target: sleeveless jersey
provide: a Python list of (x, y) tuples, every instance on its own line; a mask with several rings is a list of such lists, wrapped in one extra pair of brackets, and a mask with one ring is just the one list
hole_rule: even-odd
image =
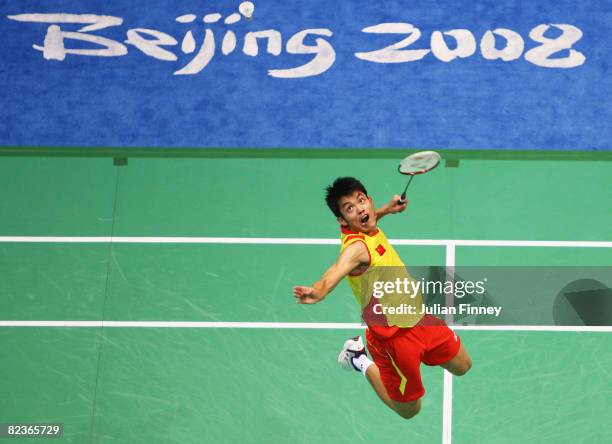
[(389, 337), (396, 333), (399, 328), (413, 327), (422, 319), (422, 295), (420, 291), (413, 291), (415, 287), (409, 284), (415, 280), (407, 271), (404, 264), (395, 250), (389, 243), (382, 230), (378, 229), (371, 234), (353, 232), (342, 226), (341, 233), (341, 252), (353, 243), (362, 242), (365, 246), (369, 254), (369, 265), (358, 268), (347, 276), (348, 281), (354, 296), (362, 311), (362, 318), (372, 332), (381, 337)]

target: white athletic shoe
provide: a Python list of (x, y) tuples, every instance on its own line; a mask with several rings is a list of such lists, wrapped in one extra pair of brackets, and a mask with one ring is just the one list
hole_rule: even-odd
[(353, 362), (353, 358), (357, 358), (362, 355), (367, 355), (363, 341), (360, 335), (356, 337), (346, 340), (343, 347), (338, 357), (338, 362), (341, 367), (346, 370), (350, 370), (353, 369), (357, 371), (361, 370), (355, 366)]

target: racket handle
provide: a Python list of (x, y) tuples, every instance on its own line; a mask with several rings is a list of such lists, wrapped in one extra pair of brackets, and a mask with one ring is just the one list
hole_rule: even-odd
[(397, 201), (397, 205), (398, 204), (402, 205), (401, 204), (405, 203), (406, 199), (406, 195), (405, 191), (400, 197), (401, 198)]

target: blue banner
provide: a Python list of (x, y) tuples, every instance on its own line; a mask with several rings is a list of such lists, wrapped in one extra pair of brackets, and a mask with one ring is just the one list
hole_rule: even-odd
[(126, 2), (59, 0), (40, 2), (26, 0), (0, 3), (4, 42), (0, 47), (3, 106), (0, 110), (0, 134), (2, 146), (179, 147), (337, 147), (560, 150), (610, 150), (612, 137), (611, 12), (604, 1), (492, 1), (460, 2), (448, 0), (415, 2), (350, 0), (292, 2), (273, 0), (247, 2), (178, 0), (153, 2), (140, 0)]

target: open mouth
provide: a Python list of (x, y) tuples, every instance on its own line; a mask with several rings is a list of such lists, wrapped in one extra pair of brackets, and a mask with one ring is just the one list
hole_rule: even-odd
[(360, 219), (360, 222), (365, 224), (366, 223), (368, 222), (369, 218), (369, 214), (367, 214), (363, 215)]

